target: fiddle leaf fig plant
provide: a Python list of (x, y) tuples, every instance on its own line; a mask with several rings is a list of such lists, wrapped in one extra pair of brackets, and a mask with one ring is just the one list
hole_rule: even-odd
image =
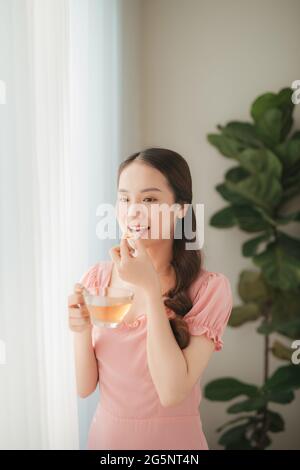
[[(221, 401), (237, 400), (227, 408), (227, 413), (234, 417), (217, 429), (221, 434), (219, 442), (226, 449), (264, 449), (271, 445), (271, 434), (281, 432), (286, 428), (281, 414), (272, 410), (272, 403), (287, 405), (295, 399), (294, 391), (300, 387), (300, 366), (292, 362), (293, 340), (300, 339), (300, 244), (299, 231), (300, 211), (290, 209), (300, 196), (300, 130), (292, 132), (294, 105), (291, 98), (293, 89), (285, 88), (276, 93), (266, 93), (256, 98), (251, 107), (251, 122), (230, 121), (225, 126), (217, 125), (218, 133), (207, 134), (208, 141), (225, 157), (232, 160), (233, 166), (226, 172), (224, 181), (215, 188), (227, 204), (210, 218), (210, 225), (221, 229), (237, 227), (250, 237), (241, 247), (241, 255), (251, 259), (255, 269), (242, 270), (239, 277), (238, 292), (242, 303), (233, 307), (229, 327), (238, 328), (249, 322), (255, 322), (257, 333), (264, 336), (264, 348), (262, 355), (264, 374), (261, 385), (244, 383), (235, 378), (227, 377), (216, 379), (206, 385), (203, 393), (208, 400)], [(284, 362), (274, 372), (270, 373), (270, 354)], [(295, 227), (294, 236), (286, 232), (292, 222)], [(274, 333), (282, 339), (271, 339)]]

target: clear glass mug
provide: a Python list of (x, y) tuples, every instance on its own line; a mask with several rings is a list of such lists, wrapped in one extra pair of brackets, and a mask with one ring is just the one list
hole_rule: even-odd
[(131, 307), (134, 297), (134, 293), (130, 290), (126, 288), (106, 287), (98, 289), (94, 288), (89, 289), (83, 288), (83, 295), (92, 323), (96, 326), (102, 326), (110, 328), (118, 327)]

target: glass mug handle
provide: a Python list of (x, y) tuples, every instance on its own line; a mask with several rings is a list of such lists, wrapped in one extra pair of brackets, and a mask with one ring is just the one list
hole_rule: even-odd
[(90, 287), (87, 289), (84, 285), (79, 283), (79, 284), (83, 289), (83, 297), (85, 297), (87, 295), (99, 295), (99, 289), (96, 287)]

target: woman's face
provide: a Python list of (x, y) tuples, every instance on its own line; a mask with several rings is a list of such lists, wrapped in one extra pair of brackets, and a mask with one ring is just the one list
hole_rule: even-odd
[(147, 227), (141, 233), (141, 239), (145, 240), (145, 245), (150, 246), (162, 239), (169, 239), (173, 238), (175, 224), (174, 215), (174, 207), (172, 207), (175, 202), (173, 191), (169, 186), (166, 178), (160, 171), (142, 162), (138, 162), (134, 161), (123, 170), (119, 178), (118, 195), (116, 207), (117, 218), (121, 229), (123, 233), (127, 232), (135, 234), (133, 226), (140, 224), (141, 227)]

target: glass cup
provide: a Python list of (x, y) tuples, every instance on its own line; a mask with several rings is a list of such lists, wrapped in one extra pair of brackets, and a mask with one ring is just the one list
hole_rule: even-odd
[(126, 288), (105, 287), (98, 290), (94, 289), (83, 289), (83, 295), (92, 323), (96, 326), (112, 328), (118, 327), (129, 310), (133, 302), (134, 294), (132, 291)]

